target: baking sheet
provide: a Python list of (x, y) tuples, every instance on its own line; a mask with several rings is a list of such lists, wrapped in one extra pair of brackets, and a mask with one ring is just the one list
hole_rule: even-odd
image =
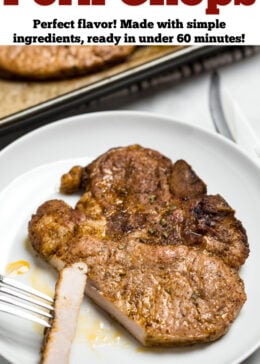
[(134, 53), (125, 61), (121, 63), (101, 71), (90, 74), (83, 77), (78, 77), (66, 80), (44, 81), (33, 81), (9, 80), (0, 79), (0, 118), (2, 122), (4, 117), (9, 116), (13, 114), (32, 107), (36, 105), (80, 88), (94, 83), (139, 65), (143, 64), (172, 52), (176, 52), (183, 47), (177, 46), (153, 46), (149, 47), (138, 47)]
[[(170, 74), (175, 70), (183, 72), (184, 77), (190, 76), (198, 68), (205, 71), (220, 66), (223, 62), (222, 60), (219, 65), (218, 59), (222, 52), (227, 53), (228, 59), (232, 59), (227, 46), (190, 46), (186, 47), (174, 46), (169, 47), (163, 46), (139, 47), (128, 61), (101, 72), (87, 76), (64, 81), (40, 82), (3, 81), (0, 85), (0, 102), (5, 108), (9, 106), (9, 113), (0, 118), (0, 147), (6, 145), (11, 141), (31, 130), (66, 117), (84, 112), (88, 112), (89, 106), (95, 102), (132, 86), (139, 88), (144, 80), (148, 84), (159, 77)], [(5, 89), (1, 87), (4, 83)]]

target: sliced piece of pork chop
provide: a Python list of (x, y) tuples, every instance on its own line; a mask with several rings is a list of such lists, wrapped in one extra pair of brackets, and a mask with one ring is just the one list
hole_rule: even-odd
[(76, 329), (79, 310), (84, 294), (87, 278), (87, 267), (85, 263), (81, 262), (66, 266), (66, 267), (61, 270), (56, 285), (55, 291), (54, 312), (54, 316), (51, 324), (51, 328), (46, 330), (42, 352), (42, 364), (64, 364), (69, 363), (69, 358), (71, 345), (73, 341)]

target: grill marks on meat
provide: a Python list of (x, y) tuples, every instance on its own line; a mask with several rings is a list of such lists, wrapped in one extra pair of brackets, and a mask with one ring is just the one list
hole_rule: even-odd
[(106, 310), (131, 332), (135, 337), (145, 345), (164, 345), (187, 344), (215, 340), (224, 334), (238, 314), (246, 299), (243, 283), (236, 270), (245, 260), (248, 254), (248, 247), (246, 234), (241, 224), (234, 216), (234, 212), (221, 196), (207, 196), (206, 186), (185, 161), (178, 161), (174, 164), (167, 158), (155, 151), (137, 146), (112, 149), (84, 168), (78, 167), (62, 177), (61, 190), (68, 193), (82, 188), (83, 194), (74, 210), (62, 201), (54, 200), (47, 202), (40, 207), (30, 221), (29, 228), (30, 239), (34, 248), (46, 260), (59, 269), (67, 264), (81, 260), (88, 265), (88, 276), (87, 293), (98, 304)]

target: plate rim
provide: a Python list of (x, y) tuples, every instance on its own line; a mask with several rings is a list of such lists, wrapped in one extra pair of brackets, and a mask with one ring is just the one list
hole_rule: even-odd
[(50, 130), (60, 126), (61, 125), (79, 121), (82, 119), (90, 119), (94, 116), (95, 117), (103, 117), (105, 118), (112, 115), (116, 116), (127, 117), (131, 115), (143, 118), (161, 119), (164, 122), (168, 122), (173, 123), (181, 127), (197, 131), (215, 140), (221, 140), (225, 145), (230, 147), (235, 150), (239, 153), (258, 169), (260, 169), (260, 167), (256, 161), (250, 158), (250, 157), (244, 150), (240, 149), (238, 145), (227, 138), (216, 132), (212, 131), (206, 129), (201, 126), (195, 125), (185, 121), (180, 121), (170, 117), (163, 114), (144, 111), (126, 110), (109, 110), (107, 111), (102, 111), (86, 113), (76, 115), (64, 118), (59, 119), (50, 123), (46, 125), (41, 126), (19, 137), (15, 140), (3, 148), (0, 152), (0, 163), (3, 156), (11, 149), (24, 142), (31, 137), (45, 131), (46, 130)]

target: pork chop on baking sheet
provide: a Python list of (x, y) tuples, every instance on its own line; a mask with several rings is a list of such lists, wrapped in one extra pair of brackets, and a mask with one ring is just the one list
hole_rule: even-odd
[(93, 300), (107, 311), (132, 333), (143, 345), (178, 345), (212, 341), (224, 335), (242, 307), (246, 299), (243, 282), (240, 278), (237, 270), (245, 261), (249, 252), (246, 233), (241, 223), (235, 217), (235, 212), (220, 195), (212, 196), (208, 195), (206, 186), (185, 161), (172, 162), (158, 152), (138, 146), (111, 149), (86, 167), (75, 167), (61, 178), (61, 191), (69, 194), (80, 189), (84, 193), (74, 209), (61, 200), (48, 201), (38, 208), (29, 225), (29, 235), (33, 247), (42, 257), (60, 270), (64, 265), (79, 261), (87, 262), (88, 270), (88, 282), (86, 292)]
[(121, 61), (127, 58), (134, 50), (135, 46), (70, 46), (37, 46), (0, 46), (0, 72), (25, 78), (36, 79), (64, 78), (62, 77), (82, 75), (90, 72), (99, 70), (107, 66)]

